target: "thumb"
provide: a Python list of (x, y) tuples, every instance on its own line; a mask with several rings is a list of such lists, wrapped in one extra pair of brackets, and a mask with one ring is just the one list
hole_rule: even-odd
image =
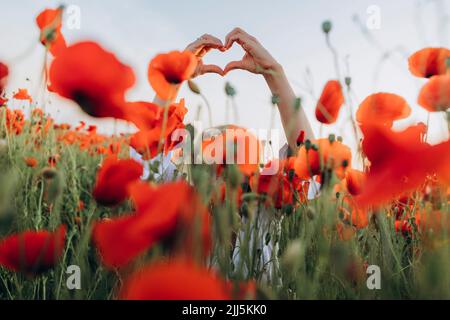
[(200, 70), (201, 75), (202, 74), (209, 73), (214, 73), (218, 74), (222, 76), (224, 75), (224, 71), (219, 67), (216, 65), (203, 65)]

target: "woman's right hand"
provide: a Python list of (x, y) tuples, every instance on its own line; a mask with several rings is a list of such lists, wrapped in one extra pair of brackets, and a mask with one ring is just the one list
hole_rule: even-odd
[(225, 67), (224, 72), (226, 74), (233, 70), (239, 69), (248, 71), (257, 74), (264, 74), (273, 72), (277, 73), (283, 71), (280, 65), (272, 56), (259, 42), (256, 38), (250, 35), (240, 28), (236, 28), (226, 36), (225, 47), (226, 50), (230, 49), (235, 42), (239, 44), (245, 51), (244, 57), (239, 61), (232, 61)]

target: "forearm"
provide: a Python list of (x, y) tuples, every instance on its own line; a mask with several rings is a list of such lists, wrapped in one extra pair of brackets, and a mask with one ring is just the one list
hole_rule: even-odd
[(293, 151), (297, 147), (296, 143), (298, 135), (301, 131), (305, 131), (305, 139), (314, 139), (314, 134), (310, 124), (302, 107), (296, 109), (295, 104), (296, 96), (286, 76), (282, 67), (278, 65), (274, 69), (273, 73), (264, 75), (266, 81), (273, 95), (277, 95), (279, 100), (278, 107), (286, 137), (290, 147)]

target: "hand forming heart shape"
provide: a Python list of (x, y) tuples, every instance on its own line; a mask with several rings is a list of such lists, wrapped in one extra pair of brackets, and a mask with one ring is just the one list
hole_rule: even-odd
[[(224, 76), (230, 71), (238, 69), (249, 71), (249, 72), (259, 74), (276, 71), (281, 67), (265, 48), (259, 43), (257, 39), (239, 28), (236, 28), (226, 36), (224, 45), (220, 39), (208, 34), (204, 35), (189, 45), (186, 49), (192, 52), (198, 57), (199, 61), (194, 77), (208, 73), (215, 73)], [(238, 61), (233, 61), (227, 64), (224, 70), (215, 64), (204, 64), (202, 59), (210, 50), (215, 49), (224, 52), (230, 49), (236, 41), (239, 45), (244, 49), (245, 53), (244, 57)]]

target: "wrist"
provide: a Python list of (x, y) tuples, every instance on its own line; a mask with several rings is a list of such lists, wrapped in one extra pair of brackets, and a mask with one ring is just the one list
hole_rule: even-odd
[(277, 91), (284, 86), (287, 81), (287, 79), (283, 68), (281, 64), (277, 63), (276, 63), (269, 69), (270, 71), (263, 74), (266, 81), (273, 94), (277, 94)]

